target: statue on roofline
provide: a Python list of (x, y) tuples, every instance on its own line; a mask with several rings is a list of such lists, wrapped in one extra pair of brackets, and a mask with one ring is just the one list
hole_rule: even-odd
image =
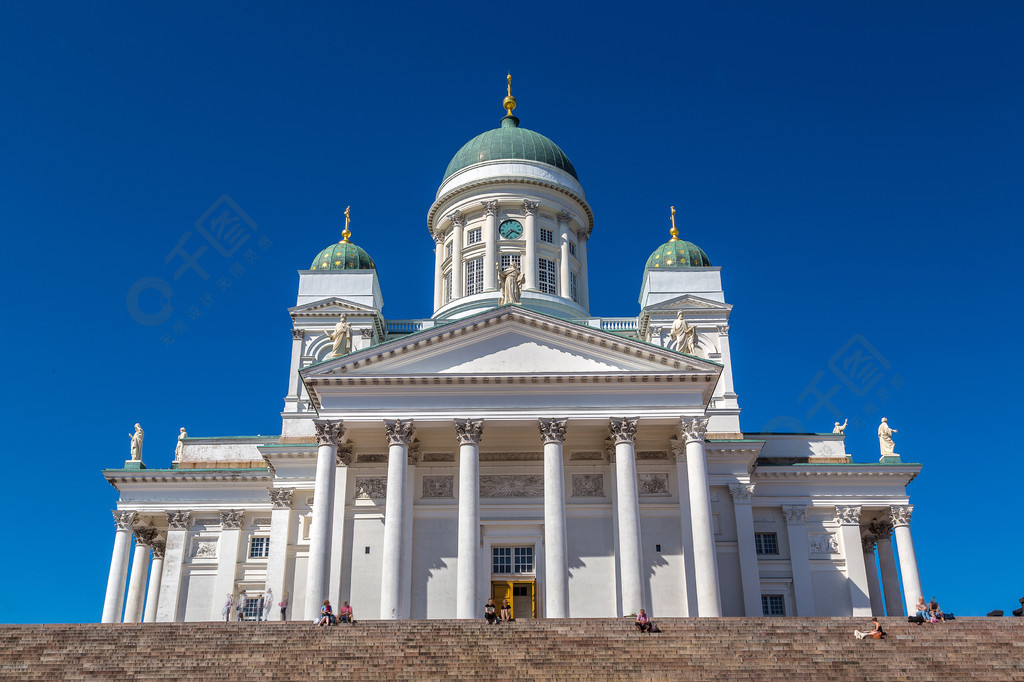
[(142, 461), (142, 455), (144, 432), (140, 424), (136, 422), (134, 432), (130, 434), (131, 444), (130, 449), (132, 461)]
[(332, 349), (329, 358), (339, 357), (352, 351), (352, 330), (351, 326), (346, 320), (346, 315), (342, 314), (338, 322), (333, 329), (326, 332), (327, 337), (332, 343)]
[(892, 456), (898, 456), (894, 451), (894, 441), (891, 434), (897, 433), (897, 429), (893, 429), (887, 424), (887, 419), (883, 417), (878, 430), (878, 436), (880, 444), (881, 457)]
[(521, 291), (522, 287), (525, 282), (525, 276), (519, 269), (514, 261), (504, 271), (496, 264), (499, 280), (499, 288), (501, 293), (499, 301), (499, 305), (511, 303), (520, 303), (521, 299)]
[(683, 312), (679, 311), (670, 331), (670, 344), (677, 352), (693, 355), (696, 347), (696, 328), (688, 325), (683, 317)]
[(833, 430), (833, 434), (845, 435), (845, 429), (848, 423), (848, 419), (845, 419), (841, 426), (838, 421), (835, 422)]
[(181, 427), (175, 450), (174, 461), (176, 462), (180, 462), (184, 444), (184, 440), (188, 437), (185, 427)]

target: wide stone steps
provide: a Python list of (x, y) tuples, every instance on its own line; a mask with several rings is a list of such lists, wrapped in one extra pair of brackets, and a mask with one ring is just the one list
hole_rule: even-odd
[(943, 624), (916, 626), (899, 619), (882, 619), (888, 640), (856, 640), (853, 629), (868, 629), (868, 619), (834, 618), (656, 619), (663, 632), (651, 635), (634, 632), (630, 620), (594, 619), (524, 621), (492, 627), (480, 621), (363, 621), (353, 626), (318, 628), (306, 623), (207, 623), (127, 625), (46, 625), (0, 626), (0, 679), (37, 680), (70, 679), (130, 680), (135, 679), (337, 679), (346, 677), (384, 679), (624, 679), (791, 680), (813, 678), (825, 680), (1024, 680), (1024, 619), (966, 618)]

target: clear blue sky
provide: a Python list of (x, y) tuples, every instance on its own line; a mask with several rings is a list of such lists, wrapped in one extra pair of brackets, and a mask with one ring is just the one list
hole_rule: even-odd
[[(838, 411), (864, 424), (849, 428), (847, 443), (859, 463), (877, 460), (876, 423), (884, 415), (897, 430), (897, 451), (925, 468), (911, 486), (913, 529), (925, 593), (961, 615), (1013, 608), (1024, 593), (1024, 548), (1016, 521), (1021, 491), (1018, 446), (1021, 323), (1019, 309), (1024, 141), (1020, 3), (706, 3), (520, 3), (95, 4), (0, 4), (0, 222), (3, 228), (4, 473), (7, 520), (2, 531), (0, 622), (46, 621), (55, 596), (67, 606), (60, 619), (99, 621), (112, 544), (115, 492), (98, 473), (125, 461), (132, 423), (143, 422), (149, 466), (166, 466), (180, 425), (194, 435), (278, 434), (291, 340), (286, 308), (294, 303), (297, 272), (339, 234), (344, 206), (353, 206), (353, 240), (375, 257), (390, 319), (430, 315), (433, 255), (424, 217), (449, 159), (467, 139), (498, 124), (506, 70), (511, 69), (522, 125), (555, 139), (575, 164), (597, 218), (589, 253), (594, 314), (635, 315), (644, 259), (668, 237), (668, 206), (677, 206), (682, 236), (699, 244), (720, 267), (733, 313), (731, 340), (744, 429), (829, 431), (834, 415), (803, 394), (816, 375)], [(221, 195), (231, 195), (269, 240), (241, 273), (212, 251), (202, 257), (212, 278), (233, 282), (225, 292), (187, 271), (175, 284), (174, 300), (202, 314), (151, 328), (140, 324), (126, 310), (126, 293), (141, 278), (174, 275), (165, 258), (188, 231), (197, 249), (194, 223)], [(891, 390), (857, 395), (828, 365), (851, 339), (875, 347)]]

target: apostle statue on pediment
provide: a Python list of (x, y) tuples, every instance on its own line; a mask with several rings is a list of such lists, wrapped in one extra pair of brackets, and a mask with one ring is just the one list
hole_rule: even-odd
[(508, 267), (502, 270), (500, 265), (496, 265), (499, 279), (499, 288), (501, 293), (499, 301), (499, 305), (504, 305), (510, 303), (520, 303), (521, 299), (521, 291), (522, 287), (525, 282), (525, 276), (519, 269), (514, 261)]
[(880, 443), (880, 451), (882, 457), (891, 456), (898, 456), (894, 451), (894, 441), (891, 435), (898, 431), (890, 427), (887, 422), (887, 418), (882, 417), (878, 432), (878, 436)]
[(333, 329), (326, 332), (327, 337), (333, 343), (330, 358), (339, 357), (352, 351), (352, 330), (351, 326), (346, 320), (346, 315), (342, 314), (338, 322)]
[(670, 331), (670, 346), (677, 351), (686, 354), (693, 355), (696, 348), (696, 328), (688, 325), (683, 316), (683, 312), (679, 311)]
[(144, 436), (144, 432), (140, 424), (136, 423), (134, 428), (134, 432), (130, 434), (131, 444), (130, 448), (131, 458), (132, 461), (142, 461), (142, 453)]

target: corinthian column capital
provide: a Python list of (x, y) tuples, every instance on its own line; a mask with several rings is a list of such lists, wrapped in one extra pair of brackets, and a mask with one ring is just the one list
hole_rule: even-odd
[(152, 557), (155, 559), (163, 559), (165, 554), (165, 542), (158, 540), (154, 540), (150, 545), (152, 553)]
[(704, 442), (708, 426), (709, 420), (705, 418), (683, 418), (680, 423), (679, 432), (680, 437), (687, 443), (698, 441)]
[(531, 216), (535, 215), (538, 207), (539, 207), (539, 201), (523, 200), (523, 211), (526, 216)]
[(455, 227), (465, 227), (465, 218), (461, 211), (457, 210), (453, 210), (448, 216), (449, 220), (452, 222)]
[(539, 428), (541, 435), (543, 444), (556, 443), (561, 443), (565, 441), (567, 419), (539, 419)]
[(574, 215), (566, 210), (561, 210), (557, 215), (557, 220), (560, 225), (570, 223)]
[(186, 510), (180, 511), (167, 511), (166, 513), (169, 529), (176, 530), (184, 530), (188, 528), (190, 521), (191, 512)]
[(136, 543), (142, 545), (151, 545), (156, 535), (156, 531), (154, 528), (146, 526), (142, 526), (134, 529), (133, 533)]
[(478, 444), (482, 438), (483, 424), (483, 419), (454, 419), (457, 438), (460, 445), (474, 444)]
[(312, 420), (316, 431), (316, 437), (318, 445), (337, 445), (338, 441), (344, 436), (345, 432), (342, 420)]
[(802, 505), (783, 505), (782, 510), (783, 514), (788, 525), (804, 525), (805, 523), (806, 513), (807, 507)]
[(611, 437), (615, 445), (622, 443), (633, 443), (635, 439), (639, 418), (611, 418), (609, 428)]
[(135, 511), (115, 510), (112, 512), (117, 530), (131, 530), (135, 522), (137, 513)]
[(269, 488), (268, 490), (273, 510), (274, 509), (289, 509), (291, 506), (294, 490), (281, 488)]
[(738, 504), (742, 503), (749, 504), (751, 501), (755, 486), (752, 484), (733, 484), (729, 486), (729, 491), (734, 503)]
[(859, 525), (861, 513), (861, 506), (837, 506), (834, 521), (841, 525)]
[(909, 526), (913, 507), (912, 505), (905, 505), (901, 506), (894, 506), (890, 507), (890, 519), (893, 527)]
[(413, 432), (413, 420), (384, 420), (385, 425), (386, 435), (389, 445), (403, 445), (408, 446), (412, 440)]
[(240, 529), (244, 512), (241, 510), (223, 510), (219, 512), (222, 529), (226, 530), (231, 529)]
[(490, 201), (486, 201), (480, 202), (485, 209), (486, 215), (489, 217), (497, 215), (498, 203), (495, 199)]

